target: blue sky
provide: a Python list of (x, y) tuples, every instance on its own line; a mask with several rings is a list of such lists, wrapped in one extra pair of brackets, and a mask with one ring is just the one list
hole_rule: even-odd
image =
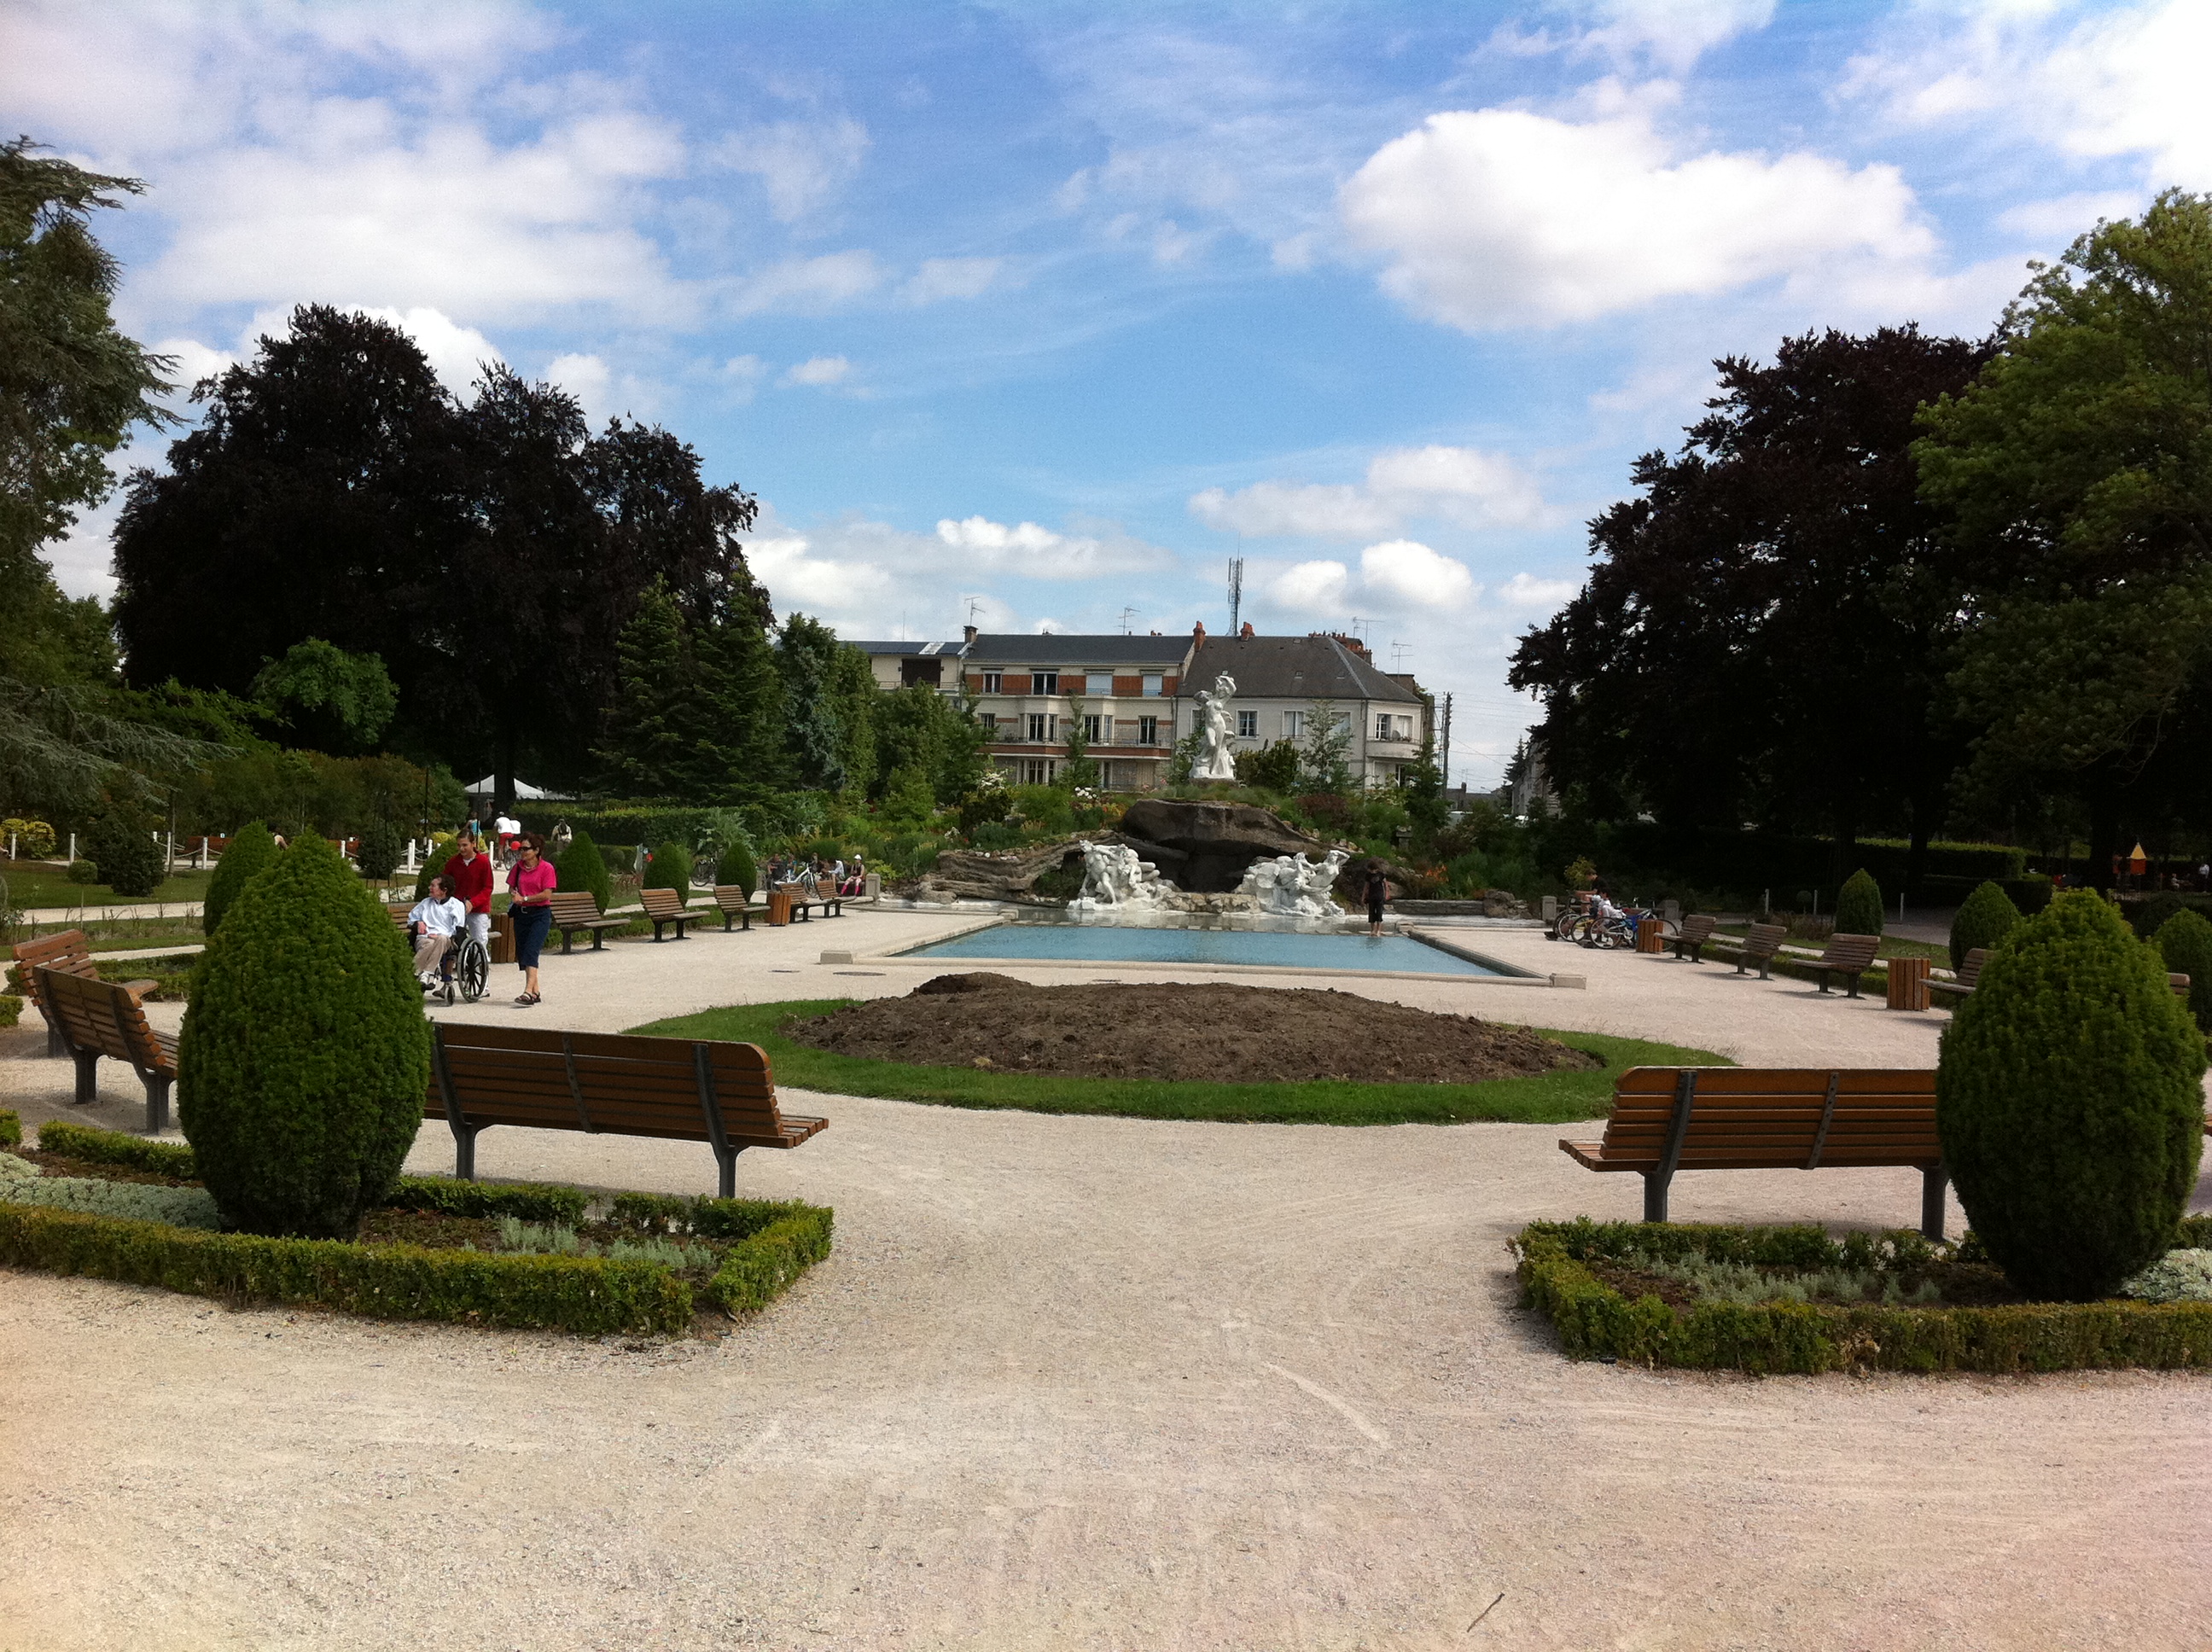
[[(1512, 640), (1572, 591), (1584, 562), (1583, 521), (1620, 495), (1634, 454), (1678, 441), (1723, 352), (1763, 356), (1786, 331), (1917, 320), (1940, 331), (1986, 332), (2035, 258), (2170, 184), (2212, 188), (2202, 65), (2212, 58), (2212, 5), (1645, 0), (1451, 6), (216, 4), (13, 3), (0, 16), (0, 99), (15, 129), (150, 188), (101, 229), (127, 265), (121, 319), (196, 375), (240, 357), (301, 301), (377, 309), (409, 328), (458, 390), (488, 355), (569, 386), (599, 418), (622, 412), (668, 424), (765, 507), (751, 557), (776, 600), (860, 635), (951, 635), (970, 612), (988, 629), (1219, 629), (1226, 559), (1247, 559), (1245, 616), (1267, 631), (1348, 629), (1455, 701), (1455, 778), (1492, 781), (1533, 710), (1502, 684)], [(91, 516), (54, 558), (72, 591), (105, 591), (110, 510)]]

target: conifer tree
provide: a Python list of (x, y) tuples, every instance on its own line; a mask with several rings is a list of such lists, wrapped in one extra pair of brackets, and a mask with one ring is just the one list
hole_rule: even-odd
[(618, 692), (607, 716), (605, 738), (599, 752), (611, 785), (624, 794), (644, 797), (675, 797), (690, 768), (696, 725), (695, 692), (696, 674), (681, 610), (665, 585), (658, 581), (640, 596), (636, 614), (623, 629), (618, 647)]
[(203, 905), (204, 933), (213, 936), (228, 908), (250, 880), (276, 858), (277, 852), (273, 835), (265, 823), (256, 819), (238, 829), (216, 865)]

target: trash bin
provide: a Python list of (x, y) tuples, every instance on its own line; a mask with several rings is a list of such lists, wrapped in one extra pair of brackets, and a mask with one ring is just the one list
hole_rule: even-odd
[(507, 913), (491, 914), (487, 949), (488, 960), (494, 964), (512, 964), (515, 960), (513, 919)]
[(772, 926), (784, 926), (791, 923), (793, 896), (788, 891), (770, 891), (767, 897), (767, 922)]
[(1929, 960), (1918, 957), (1899, 957), (1887, 960), (1887, 1008), (1893, 1010), (1923, 1011), (1929, 1007)]
[(1637, 952), (1656, 954), (1664, 951), (1664, 920), (1656, 917), (1644, 917), (1638, 920), (1636, 947)]

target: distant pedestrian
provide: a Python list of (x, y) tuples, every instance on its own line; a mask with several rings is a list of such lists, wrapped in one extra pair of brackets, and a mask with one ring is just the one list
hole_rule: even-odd
[(1370, 859), (1364, 884), (1364, 893), (1368, 910), (1370, 938), (1381, 938), (1389, 886), (1383, 863), (1378, 859)]
[(515, 841), (516, 859), (507, 876), (511, 896), (509, 914), (514, 931), (516, 961), (526, 975), (526, 989), (514, 1001), (519, 1006), (532, 1007), (539, 1004), (539, 958), (551, 926), (550, 896), (557, 884), (557, 874), (551, 862), (543, 858), (544, 839), (537, 833), (524, 833)]

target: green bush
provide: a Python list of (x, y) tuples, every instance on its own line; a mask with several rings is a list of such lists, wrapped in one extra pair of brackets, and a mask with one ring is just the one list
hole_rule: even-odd
[(40, 1150), (87, 1163), (112, 1163), (150, 1173), (186, 1179), (198, 1177), (193, 1150), (188, 1145), (149, 1139), (144, 1137), (60, 1121), (50, 1121), (39, 1127), (38, 1144)]
[(590, 892), (603, 913), (613, 905), (611, 879), (603, 856), (588, 832), (574, 831), (571, 842), (556, 861), (557, 887), (563, 891)]
[(179, 1120), (204, 1179), (231, 1224), (252, 1233), (346, 1238), (357, 1230), (361, 1212), (390, 1188), (420, 1124), (430, 1069), (430, 1033), (404, 938), (331, 844), (310, 836), (295, 845), (241, 893), (204, 955), (184, 1023), (179, 1059)]
[(1289, 741), (1277, 741), (1258, 750), (1237, 754), (1233, 761), (1238, 782), (1286, 796), (1297, 790), (1300, 758), (1297, 748)]
[(2157, 931), (2154, 940), (2168, 971), (2190, 976), (2188, 1006), (2200, 1031), (2212, 1031), (2212, 923), (2196, 911), (2184, 909), (2168, 919)]
[(64, 880), (73, 884), (88, 885), (97, 884), (100, 880), (99, 868), (90, 859), (80, 858), (70, 862), (64, 872)]
[(159, 887), (166, 870), (164, 849), (154, 838), (151, 821), (133, 806), (116, 801), (98, 815), (85, 839), (86, 852), (99, 869), (100, 879), (117, 895), (132, 897), (151, 896)]
[(2080, 1302), (2106, 1296), (2167, 1248), (2197, 1177), (2203, 1122), (2204, 1039), (2168, 987), (2164, 959), (2138, 941), (2100, 895), (2086, 890), (2058, 896), (2045, 912), (2023, 922), (1985, 963), (1976, 993), (1961, 1002), (1941, 1047), (1936, 1121), (1944, 1156), (1971, 1223), (1991, 1257), (2026, 1295)]
[(1844, 882), (1838, 891), (1835, 912), (1835, 929), (1842, 933), (1880, 936), (1883, 932), (1884, 914), (1881, 890), (1871, 874), (1863, 867)]
[(20, 1145), (21, 1138), (20, 1115), (13, 1110), (0, 1109), (0, 1146), (12, 1146)]
[(675, 890), (680, 897), (688, 901), (694, 859), (693, 852), (688, 845), (678, 841), (659, 844), (653, 849), (641, 880), (643, 888), (663, 888)]
[(356, 861), (362, 878), (380, 881), (390, 878), (398, 869), (404, 853), (404, 841), (397, 829), (386, 822), (374, 823), (360, 835)]
[(203, 921), (204, 933), (214, 936), (224, 914), (248, 883), (275, 859), (278, 853), (271, 831), (264, 822), (255, 820), (238, 829), (216, 863), (204, 902)]
[(1954, 972), (1963, 969), (1968, 951), (1996, 947), (2022, 920), (2021, 912), (2002, 887), (1993, 881), (1985, 881), (1972, 891), (1954, 914), (1948, 940), (1951, 967)]
[(418, 868), (413, 897), (417, 902), (428, 897), (431, 879), (443, 872), (446, 863), (454, 853), (458, 834), (439, 833), (433, 835), (429, 849)]
[(2212, 910), (2212, 898), (2165, 890), (2144, 899), (2123, 901), (2121, 908), (2136, 934), (2146, 940), (2153, 938), (2175, 914), (2186, 909), (2204, 913)]
[(750, 848), (742, 842), (732, 842), (723, 849), (714, 875), (716, 884), (738, 886), (750, 894), (757, 889), (759, 879), (757, 862)]
[(214, 1230), (220, 1224), (216, 1205), (204, 1188), (173, 1187), (93, 1178), (44, 1175), (40, 1167), (11, 1155), (0, 1153), (0, 1200), (20, 1205), (79, 1211), (94, 1214)]
[(0, 1028), (12, 1027), (18, 1023), (24, 1005), (24, 998), (13, 994), (0, 994)]

